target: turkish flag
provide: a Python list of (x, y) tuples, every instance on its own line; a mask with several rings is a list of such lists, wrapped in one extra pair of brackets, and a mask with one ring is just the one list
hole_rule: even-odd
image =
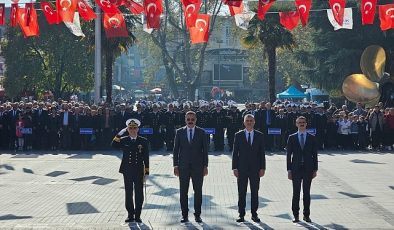
[(242, 0), (222, 0), (225, 5), (236, 7), (241, 7), (242, 3)]
[(116, 6), (116, 7), (124, 5), (124, 0), (107, 0), (112, 4)]
[(345, 0), (329, 0), (329, 4), (331, 9), (332, 9), (333, 15), (335, 19), (341, 27), (343, 25), (344, 13), (345, 6), (346, 4)]
[(210, 16), (207, 14), (199, 14), (195, 23), (195, 27), (193, 27), (189, 28), (190, 32), (190, 36), (192, 44), (200, 43), (204, 43), (208, 42), (209, 36), (209, 30)]
[(136, 2), (135, 2), (132, 0), (124, 0), (124, 5), (128, 8), (131, 13), (136, 15), (140, 14), (144, 11), (144, 7), (140, 4)]
[(183, 8), (185, 20), (187, 28), (194, 27), (200, 10), (201, 4), (201, 0), (200, 0), (196, 3), (191, 3), (187, 5), (183, 5)]
[(362, 21), (362, 25), (371, 24), (375, 23), (374, 22), (375, 15), (376, 11), (377, 0), (362, 0), (360, 8), (361, 6)]
[(202, 1), (200, 0), (181, 0), (181, 1), (184, 7), (185, 6), (190, 5), (190, 4), (194, 4)]
[(57, 11), (59, 15), (63, 22), (73, 22), (74, 16), (77, 6), (77, 0), (56, 0)]
[(2, 3), (0, 5), (0, 25), (4, 25), (5, 21), (5, 5), (6, 4)]
[(379, 8), (380, 24), (381, 30), (385, 31), (386, 30), (394, 28), (394, 4), (388, 4), (386, 5), (380, 5)]
[(311, 5), (312, 1), (310, 0), (295, 0), (295, 2), (301, 21), (302, 25), (305, 26), (307, 25), (309, 17), (310, 9), (311, 9)]
[(77, 8), (80, 15), (85, 21), (89, 21), (95, 19), (97, 17), (95, 13), (91, 7), (83, 0), (78, 0)]
[(28, 26), (29, 26), (30, 20), (31, 12), (33, 8), (33, 3), (26, 3), (25, 6), (25, 25)]
[(257, 15), (260, 20), (264, 20), (266, 12), (267, 12), (274, 2), (276, 0), (259, 0), (258, 4), (258, 8)]
[(103, 22), (105, 31), (107, 38), (118, 37), (128, 37), (129, 35), (127, 30), (125, 21), (122, 13), (115, 14), (111, 15), (104, 12)]
[(160, 16), (163, 11), (162, 3), (161, 0), (145, 0), (144, 3), (144, 9), (147, 21), (147, 24), (148, 28), (160, 28)]
[(37, 15), (36, 11), (33, 6), (30, 13), (29, 26), (26, 26), (26, 10), (23, 8), (18, 9), (18, 13), (17, 20), (20, 27), (25, 37), (38, 36), (39, 34), (39, 28), (37, 19)]
[(228, 5), (230, 13), (231, 16), (235, 16), (234, 15), (243, 13), (244, 7), (242, 1), (239, 7)]
[(96, 0), (97, 5), (103, 10), (103, 12), (107, 13), (108, 14), (119, 14), (121, 13), (116, 4), (117, 3), (111, 3), (111, 1), (109, 0)]
[(300, 18), (299, 12), (297, 11), (292, 11), (288, 12), (279, 12), (280, 20), (280, 24), (284, 26), (286, 28), (291, 31), (292, 30), (298, 25)]
[(57, 12), (53, 10), (52, 5), (48, 2), (40, 2), (41, 8), (48, 23), (48, 24), (52, 25), (53, 24), (59, 24), (61, 20), (61, 19)]
[(13, 3), (14, 4), (11, 4), (10, 21), (10, 25), (11, 27), (15, 27), (17, 25), (18, 21), (18, 11), (19, 7), (17, 3)]

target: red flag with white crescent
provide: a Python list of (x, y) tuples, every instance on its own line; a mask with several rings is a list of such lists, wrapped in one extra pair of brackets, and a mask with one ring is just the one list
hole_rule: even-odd
[(12, 5), (11, 3), (10, 21), (10, 25), (11, 27), (15, 27), (18, 23), (18, 11), (19, 7), (17, 3), (13, 3)]
[(346, 2), (345, 0), (329, 0), (329, 4), (331, 9), (333, 13), (333, 15), (335, 19), (341, 27), (342, 25), (343, 27), (344, 13)]
[(244, 7), (243, 3), (241, 2), (240, 6), (239, 7), (235, 6), (228, 5), (231, 17), (232, 16), (236, 16), (234, 15), (243, 13)]
[(260, 20), (264, 20), (265, 16), (265, 15), (269, 9), (273, 4), (276, 1), (274, 0), (259, 0), (258, 4), (258, 8), (257, 15)]
[(18, 13), (17, 20), (20, 27), (25, 37), (38, 36), (39, 34), (39, 28), (37, 18), (37, 14), (33, 6), (30, 13), (29, 26), (26, 26), (26, 10), (23, 8), (18, 9)]
[(380, 5), (379, 8), (380, 26), (383, 31), (394, 28), (394, 4), (388, 4), (386, 5)]
[(111, 15), (104, 12), (103, 22), (106, 35), (108, 38), (119, 37), (127, 37), (129, 36), (123, 14), (120, 13)]
[(52, 6), (49, 2), (40, 2), (41, 8), (48, 23), (48, 24), (52, 25), (53, 24), (59, 24), (61, 21), (61, 19), (57, 12), (57, 11), (54, 10)]
[(95, 13), (91, 7), (84, 1), (86, 0), (78, 0), (77, 8), (80, 15), (85, 21), (89, 21), (95, 19), (97, 17)]
[(185, 20), (187, 28), (194, 27), (200, 10), (201, 4), (201, 0), (200, 0), (196, 3), (191, 3), (187, 5), (183, 5), (183, 8)]
[(30, 20), (31, 12), (33, 8), (33, 3), (26, 3), (25, 6), (25, 25), (28, 26), (29, 26)]
[(124, 0), (124, 4), (129, 10), (132, 14), (136, 15), (140, 14), (144, 11), (144, 7), (139, 3), (136, 2), (132, 0)]
[(162, 14), (163, 10), (162, 4), (161, 0), (144, 0), (144, 9), (147, 21), (147, 27), (150, 28), (160, 28), (160, 15)]
[(284, 26), (286, 28), (291, 31), (292, 30), (298, 25), (300, 18), (299, 12), (297, 11), (292, 11), (288, 12), (279, 12), (280, 20), (280, 24)]
[(209, 30), (210, 16), (207, 14), (199, 14), (195, 23), (195, 26), (190, 28), (189, 27), (190, 32), (190, 36), (192, 44), (200, 43), (204, 43), (208, 42), (209, 36)]
[(295, 0), (295, 2), (300, 18), (302, 25), (305, 26), (307, 25), (309, 18), (310, 11), (312, 2), (311, 0)]
[(5, 5), (6, 4), (2, 3), (0, 5), (0, 25), (4, 25), (5, 23)]
[(242, 0), (222, 0), (222, 2), (226, 5), (236, 7), (241, 7), (242, 3)]
[(63, 22), (73, 22), (74, 16), (77, 6), (77, 0), (56, 0), (56, 3), (57, 11), (59, 15)]
[(377, 0), (362, 0), (360, 8), (361, 6), (362, 21), (362, 25), (373, 24), (374, 22), (375, 15), (376, 11)]
[(103, 10), (103, 12), (107, 13), (108, 14), (119, 14), (121, 13), (116, 4), (117, 3), (114, 3), (109, 0), (96, 0), (97, 5)]

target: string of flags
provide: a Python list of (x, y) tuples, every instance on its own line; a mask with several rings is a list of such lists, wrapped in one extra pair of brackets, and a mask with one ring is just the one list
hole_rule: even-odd
[[(120, 5), (126, 7), (132, 15), (141, 15), (143, 24), (144, 31), (150, 33), (155, 29), (160, 28), (161, 18), (163, 11), (162, 0), (144, 0), (140, 3), (133, 0), (95, 0), (96, 5), (103, 11), (103, 24), (107, 38), (129, 36), (126, 26), (124, 14), (119, 10)], [(56, 0), (55, 8), (50, 2), (41, 2), (40, 7), (49, 25), (64, 23), (69, 28), (71, 32), (77, 36), (85, 36), (82, 31), (80, 24), (80, 17), (86, 21), (94, 20), (98, 17), (93, 9), (93, 4), (88, 0)], [(184, 22), (190, 34), (190, 39), (192, 44), (208, 42), (209, 37), (210, 15), (200, 13), (202, 0), (181, 0), (184, 17)], [(26, 3), (24, 8), (20, 7), (17, 1), (11, 4), (11, 11), (9, 21), (9, 26), (14, 27), (19, 26), (25, 37), (39, 36), (39, 28), (36, 9), (34, 7), (33, 3)], [(373, 24), (377, 7), (379, 12), (380, 26), (383, 31), (394, 28), (394, 4), (377, 5), (377, 0), (361, 0), (361, 8), (360, 6), (362, 24), (365, 25)], [(296, 10), (285, 12), (274, 12), (279, 14), (281, 25), (289, 30), (296, 28), (301, 21), (301, 26), (307, 26), (310, 12), (315, 10), (311, 10), (312, 0), (294, 0)], [(353, 23), (352, 8), (346, 8), (346, 0), (327, 0), (330, 8), (326, 9), (328, 18), (335, 30), (342, 29), (352, 29)], [(247, 4), (244, 5), (243, 0), (222, 0), (223, 4), (228, 6), (230, 15), (234, 17), (237, 26), (247, 31), (251, 19), (257, 15), (248, 9)], [(265, 16), (270, 8), (275, 2), (275, 0), (258, 0), (257, 16), (259, 20), (264, 20)], [(0, 2), (0, 25), (5, 25), (5, 4)]]

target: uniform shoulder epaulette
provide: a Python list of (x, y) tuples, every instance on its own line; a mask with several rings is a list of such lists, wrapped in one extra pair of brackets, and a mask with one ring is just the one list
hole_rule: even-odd
[(142, 136), (137, 136), (140, 138), (145, 141), (149, 140), (147, 138)]

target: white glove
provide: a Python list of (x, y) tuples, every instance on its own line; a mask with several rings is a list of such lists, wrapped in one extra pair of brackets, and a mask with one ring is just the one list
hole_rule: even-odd
[(116, 135), (122, 136), (127, 130), (127, 128), (123, 128), (125, 129), (120, 130), (118, 134)]

